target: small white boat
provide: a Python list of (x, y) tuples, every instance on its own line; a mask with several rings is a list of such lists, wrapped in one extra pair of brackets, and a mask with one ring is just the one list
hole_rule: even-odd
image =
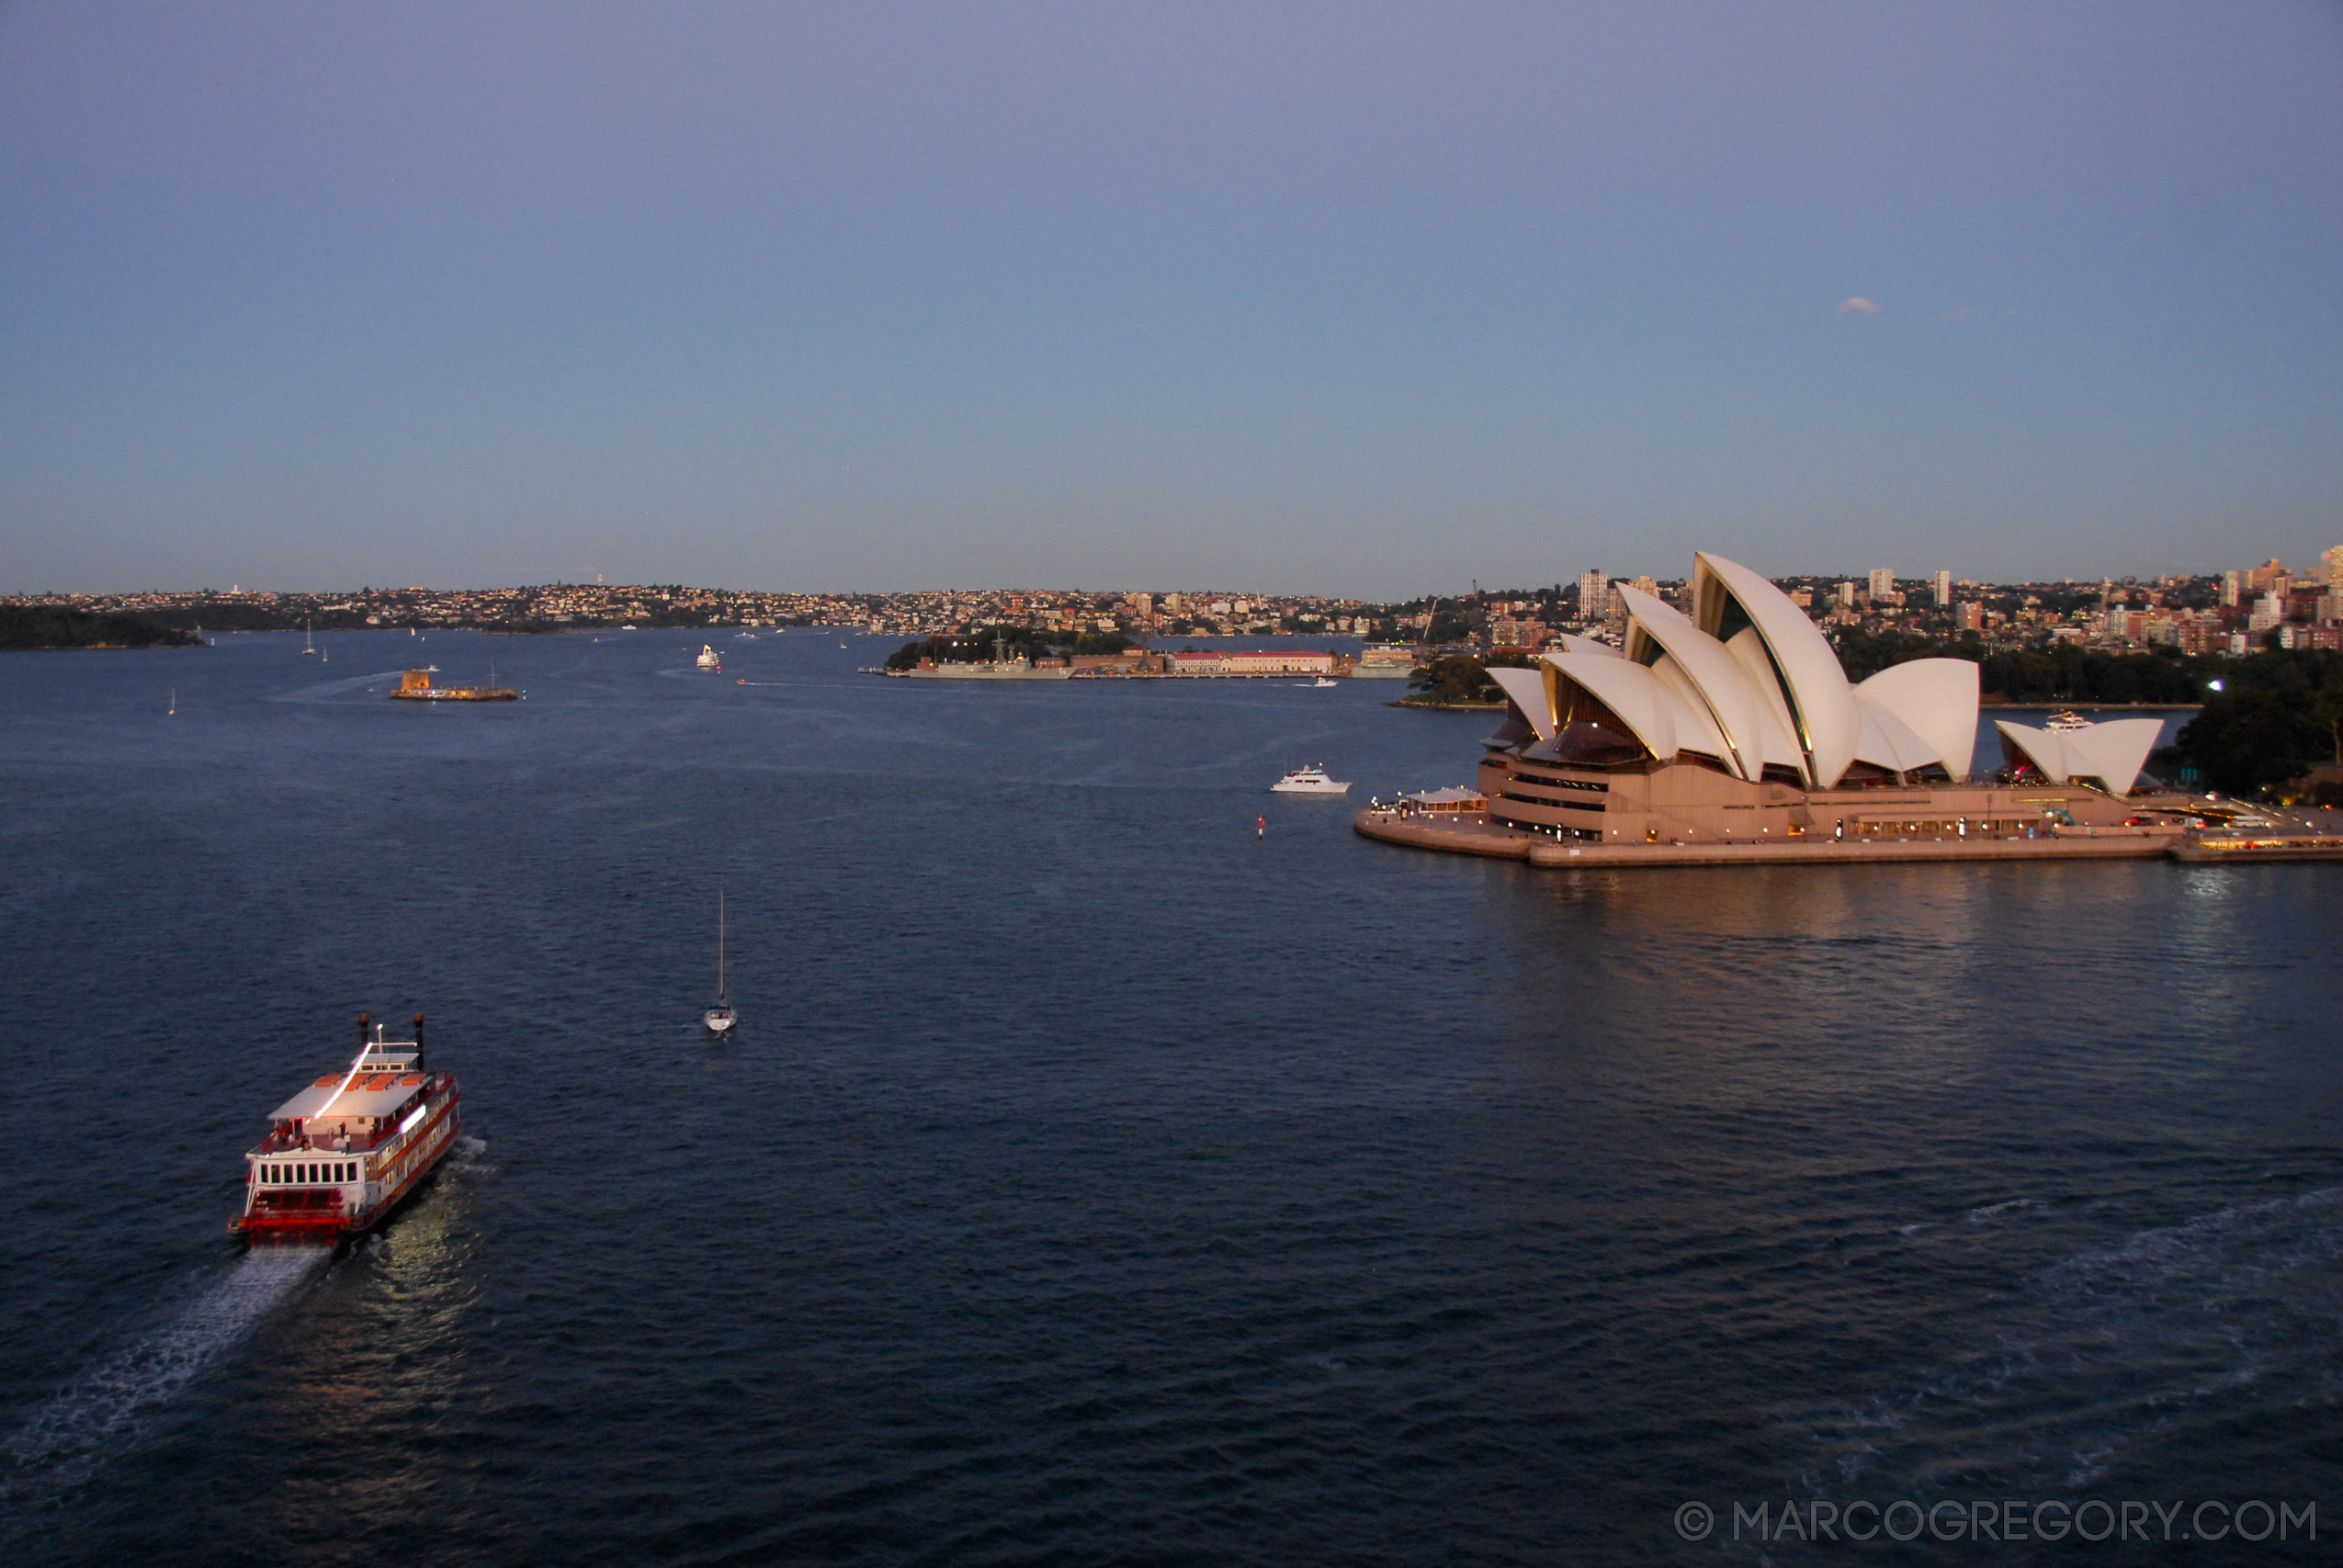
[(737, 1022), (737, 1013), (729, 1004), (726, 983), (724, 897), (719, 888), (719, 985), (717, 1003), (703, 1013), (704, 1027), (713, 1035), (721, 1036), (732, 1030)]
[(696, 660), (696, 666), (701, 670), (721, 672), (720, 656), (714, 650), (711, 645), (704, 644), (702, 649)]
[(1330, 678), (1320, 677), (1312, 683), (1314, 688), (1333, 688), (1339, 683)]
[(2050, 731), (2074, 731), (2094, 728), (2095, 722), (2072, 710), (2065, 710), (2052, 715), (2045, 720), (2043, 728)]
[(304, 656), (316, 656), (319, 651), (313, 644), (313, 629), (311, 623), (305, 621), (305, 646), (303, 650)]
[(1325, 795), (1343, 795), (1351, 786), (1351, 783), (1330, 780), (1322, 764), (1291, 771), (1272, 786), (1273, 793), (1286, 793)]

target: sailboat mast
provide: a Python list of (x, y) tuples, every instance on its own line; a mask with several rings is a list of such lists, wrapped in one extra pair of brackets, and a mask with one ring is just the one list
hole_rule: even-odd
[(719, 888), (719, 1004), (725, 1000), (726, 994), (724, 894)]

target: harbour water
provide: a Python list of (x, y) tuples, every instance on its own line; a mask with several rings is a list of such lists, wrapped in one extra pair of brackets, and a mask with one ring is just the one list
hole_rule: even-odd
[[(893, 645), (804, 632), (722, 640), (723, 675), (693, 669), (701, 635), (647, 632), (531, 639), (391, 636), (224, 637), (207, 650), (6, 656), (0, 692), (0, 1558), (12, 1562), (1525, 1562), (1828, 1561), (1849, 1546), (1732, 1539), (1732, 1506), (2013, 1500), (2317, 1503), (2323, 1540), (2343, 1527), (2343, 1037), (2334, 997), (2343, 876), (2327, 865), (1902, 866), (1578, 874), (1390, 849), (1350, 833), (1364, 795), (1465, 782), (1490, 716), (1396, 711), (1388, 683), (911, 683), (855, 675)], [(430, 1015), (434, 1058), (462, 1074), (470, 1141), (385, 1235), (334, 1258), (238, 1254), (222, 1229), (266, 1110), (345, 1056), (357, 1012)], [(387, 701), (399, 669), (427, 655), (452, 682), (498, 678), (526, 701), (453, 709)], [(2047, 1562), (2138, 1548), (1921, 1537), (1901, 1557)], [(718, 886), (726, 890), (738, 1038), (707, 1042)], [(1323, 761), (1351, 801), (1268, 795), (1283, 771)], [(2178, 1540), (2156, 1560), (2236, 1561), (2241, 1546)]]

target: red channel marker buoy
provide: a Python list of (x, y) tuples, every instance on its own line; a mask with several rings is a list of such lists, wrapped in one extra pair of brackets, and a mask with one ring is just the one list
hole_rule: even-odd
[(1257, 818), (1257, 838), (1265, 839), (1265, 814)]

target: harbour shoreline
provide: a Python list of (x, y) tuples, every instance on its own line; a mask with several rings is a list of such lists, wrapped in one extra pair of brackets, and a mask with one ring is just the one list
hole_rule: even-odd
[(2233, 830), (2193, 832), (2158, 826), (2077, 827), (2031, 837), (1949, 836), (1934, 839), (1825, 839), (1766, 842), (1676, 843), (1575, 841), (1522, 830), (1489, 819), (1486, 813), (1437, 815), (1369, 807), (1353, 813), (1353, 829), (1360, 837), (1404, 847), (1489, 858), (1515, 859), (1541, 868), (1735, 866), (2169, 859), (2193, 864), (2343, 860), (2343, 835), (2242, 834)]

